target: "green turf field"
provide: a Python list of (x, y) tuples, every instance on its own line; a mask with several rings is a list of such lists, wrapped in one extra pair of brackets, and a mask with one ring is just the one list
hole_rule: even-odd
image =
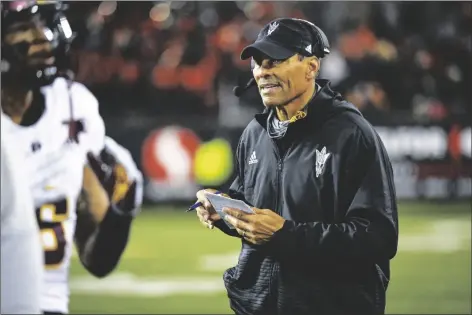
[[(203, 228), (192, 213), (184, 213), (184, 209), (160, 209), (145, 209), (136, 221), (132, 231), (132, 238), (119, 268), (107, 278), (98, 280), (88, 276), (75, 256), (73, 260), (71, 283), (72, 290), (71, 303), (71, 313), (133, 313), (162, 314), (231, 314), (221, 278), (225, 269), (235, 264), (240, 246), (239, 240), (229, 237), (218, 231)], [(400, 240), (399, 251), (392, 263), (392, 279), (388, 292), (387, 313), (428, 314), (471, 314), (471, 213), (469, 204), (400, 203)]]

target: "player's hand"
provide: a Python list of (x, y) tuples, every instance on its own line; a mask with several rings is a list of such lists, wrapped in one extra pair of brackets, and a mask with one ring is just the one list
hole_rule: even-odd
[(249, 242), (257, 245), (267, 243), (275, 233), (283, 227), (285, 219), (269, 209), (260, 209), (253, 207), (251, 208), (256, 214), (250, 214), (238, 209), (228, 208), (222, 209), (227, 215), (224, 219), (232, 224), (243, 238)]
[[(212, 189), (204, 189), (196, 192), (197, 202), (201, 202), (203, 206), (201, 206), (196, 209), (197, 215), (201, 223), (206, 227), (213, 229), (214, 227), (213, 223), (221, 219), (219, 215), (208, 200), (205, 193), (214, 193), (218, 190)], [(224, 194), (220, 194), (227, 197), (230, 196)]]
[(143, 190), (142, 176), (135, 164), (128, 150), (124, 148), (111, 139), (107, 137), (105, 143), (105, 148), (101, 151), (99, 156), (96, 156), (91, 153), (87, 154), (88, 163), (102, 185), (112, 203), (124, 214), (135, 216), (140, 209), (142, 202), (142, 188)]

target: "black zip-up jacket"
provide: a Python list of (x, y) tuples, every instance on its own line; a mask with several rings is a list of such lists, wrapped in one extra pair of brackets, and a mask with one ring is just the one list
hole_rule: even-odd
[[(242, 249), (236, 266), (227, 270), (224, 275), (224, 281), (230, 301), (231, 308), (238, 314), (280, 314), (289, 315), (318, 314), (335, 315), (364, 314), (384, 314), (386, 300), (386, 290), (390, 277), (389, 260), (396, 255), (398, 239), (398, 219), (392, 169), (387, 153), (378, 135), (357, 109), (330, 88), (329, 81), (317, 80), (321, 88), (307, 106), (307, 117), (291, 123), (283, 140), (272, 140), (266, 131), (268, 110), (256, 116), (243, 132), (236, 153), (238, 175), (230, 188), (229, 195), (258, 208), (271, 209), (286, 219), (282, 229), (276, 232), (266, 245), (254, 245), (242, 239)], [(230, 230), (220, 221), (215, 225), (229, 235), (238, 236), (234, 230)]]

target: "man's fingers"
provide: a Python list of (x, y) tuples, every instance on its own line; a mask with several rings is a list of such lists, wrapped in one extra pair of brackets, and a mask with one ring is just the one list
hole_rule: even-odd
[(201, 190), (197, 192), (196, 195), (198, 201), (204, 201), (202, 200), (206, 199), (204, 194), (204, 190)]
[(206, 221), (201, 217), (199, 217), (199, 221), (200, 221), (202, 225), (206, 226)]
[(202, 203), (206, 210), (207, 209), (211, 209), (212, 207), (211, 203), (206, 199), (202, 201)]
[(256, 214), (266, 214), (266, 209), (260, 209), (255, 207), (251, 207), (251, 208), (255, 213)]
[(236, 230), (238, 233), (239, 234), (244, 238), (246, 233), (244, 230), (237, 228), (236, 229)]
[(206, 190), (201, 190), (196, 193), (197, 200), (203, 205), (197, 208), (196, 207), (197, 214), (199, 218), (208, 228), (213, 229), (214, 227), (213, 223), (220, 219), (219, 215), (215, 211), (206, 196), (206, 193), (212, 193), (217, 190), (211, 189), (204, 189)]
[(199, 220), (202, 224), (206, 226), (207, 222), (205, 218), (199, 213), (197, 213), (197, 216)]
[(246, 230), (238, 228), (236, 228), (236, 229), (239, 235), (240, 234), (243, 238), (247, 239), (251, 239), (254, 238), (254, 234)]
[(202, 217), (202, 220), (203, 218), (206, 222), (209, 219), (210, 215), (208, 211), (203, 207), (200, 206), (199, 208), (198, 206), (196, 210), (198, 215)]
[(228, 222), (236, 228), (247, 232), (252, 231), (252, 225), (248, 224), (248, 223), (238, 219), (230, 215), (227, 215), (225, 218)]
[(225, 207), (224, 209), (223, 207), (223, 212), (239, 220), (247, 221), (247, 218), (248, 214), (241, 210), (233, 208), (229, 208)]
[(208, 226), (207, 222), (202, 219), (201, 221), (200, 219), (201, 224), (205, 227), (209, 227)]
[(214, 228), (214, 224), (213, 226), (212, 222), (209, 222), (206, 220), (201, 216), (197, 214), (199, 219), (199, 220), (203, 226), (207, 228), (212, 229)]
[(214, 193), (218, 191), (214, 189), (206, 189), (198, 191), (196, 195), (199, 202), (201, 202), (204, 206), (204, 207), (208, 209), (212, 209), (213, 207), (209, 201), (206, 195), (208, 193)]
[(228, 213), (225, 217), (225, 220), (232, 225), (237, 229), (240, 227), (238, 226), (240, 221), (236, 219), (237, 218), (230, 216)]

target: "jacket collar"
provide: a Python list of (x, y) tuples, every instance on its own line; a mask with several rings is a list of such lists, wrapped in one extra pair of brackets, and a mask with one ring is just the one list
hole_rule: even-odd
[[(322, 124), (341, 111), (351, 111), (361, 115), (355, 106), (345, 101), (339, 93), (332, 90), (330, 80), (320, 79), (315, 81), (321, 88), (306, 106), (307, 112), (307, 116), (304, 118), (297, 121), (290, 125), (302, 126), (305, 128), (321, 128)], [(263, 112), (255, 115), (255, 118), (264, 129), (266, 129), (266, 122), (271, 109), (265, 108)]]

